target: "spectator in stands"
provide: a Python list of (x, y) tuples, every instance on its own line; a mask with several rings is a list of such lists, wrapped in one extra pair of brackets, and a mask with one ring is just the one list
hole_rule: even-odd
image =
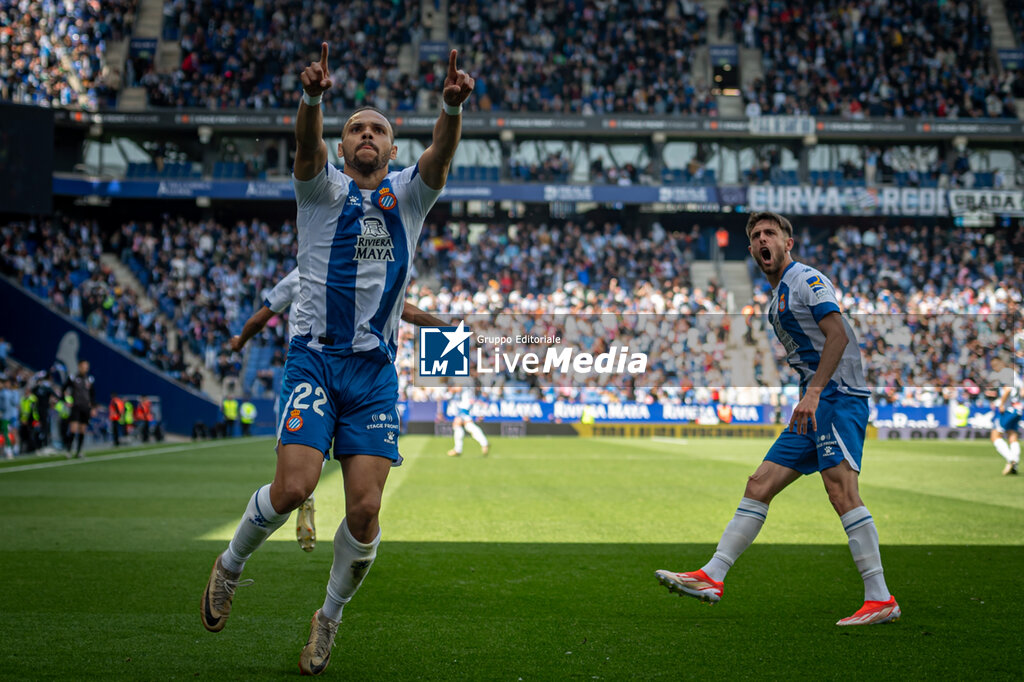
[(899, 4), (883, 9), (876, 3), (863, 0), (842, 4), (804, 2), (767, 4), (750, 0), (731, 0), (730, 6), (741, 20), (745, 46), (761, 48), (765, 74), (744, 91), (747, 101), (757, 101), (763, 113), (797, 115), (802, 114), (853, 117), (1016, 117), (1012, 101), (991, 60), (990, 30), (980, 0), (949, 3), (936, 0)]
[(102, 3), (53, 2), (26, 0), (18, 3), (6, 2), (0, 5), (0, 76), (0, 99), (48, 107), (81, 108), (94, 110), (101, 106), (114, 107), (116, 90), (120, 87), (120, 67), (106, 61), (106, 49), (108, 42), (125, 40), (132, 30), (136, 0), (106, 0)]

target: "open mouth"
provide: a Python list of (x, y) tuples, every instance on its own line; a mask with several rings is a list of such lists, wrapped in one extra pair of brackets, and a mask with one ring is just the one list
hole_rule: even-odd
[(760, 250), (760, 255), (763, 262), (767, 263), (771, 261), (772, 257), (771, 250), (767, 247), (762, 247)]

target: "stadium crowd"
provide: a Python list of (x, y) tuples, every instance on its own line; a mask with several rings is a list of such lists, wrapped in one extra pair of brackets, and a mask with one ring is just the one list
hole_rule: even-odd
[(123, 224), (111, 241), (111, 247), (132, 270), (144, 287), (146, 294), (175, 325), (179, 341), (222, 380), (240, 376), (243, 358), (225, 346), (262, 299), (259, 293), (272, 286), (294, 267), (295, 228), (289, 221), (272, 228), (266, 222), (255, 219), (225, 226), (215, 221), (191, 221), (166, 214), (160, 223), (134, 221)]
[[(762, 50), (763, 75), (743, 88), (747, 115), (800, 114), (864, 117), (1017, 117), (1013, 98), (1024, 96), (1024, 71), (999, 71), (992, 55), (990, 29), (981, 0), (878, 3), (871, 0), (778, 3), (761, 0), (730, 0), (718, 16), (718, 31), (738, 44)], [(717, 115), (717, 104), (703, 78), (692, 72), (697, 49), (707, 44), (708, 16), (702, 4), (691, 0), (665, 0), (545, 3), (508, 0), (491, 3), (448, 3), (449, 42), (463, 51), (463, 68), (478, 75), (477, 95), (468, 106), (480, 110), (584, 114), (631, 113)], [(318, 54), (321, 39), (331, 40), (331, 69), (340, 76), (325, 106), (342, 112), (367, 103), (389, 111), (433, 110), (445, 60), (398, 58), (403, 46), (414, 49), (427, 38), (418, 3), (395, 2), (382, 5), (365, 0), (341, 4), (287, 0), (211, 3), (198, 0), (170, 0), (164, 4), (164, 38), (180, 43), (182, 61), (170, 74), (158, 73), (151, 62), (131, 62), (131, 83), (146, 87), (151, 106), (213, 108), (295, 108), (299, 97), (298, 71)], [(124, 65), (107, 63), (107, 44), (131, 37), (137, 0), (91, 3), (62, 0), (27, 0), (0, 4), (0, 98), (39, 105), (94, 109), (114, 106)], [(1018, 0), (1009, 0), (1006, 11), (1018, 35), (1024, 35)]]
[[(610, 222), (553, 219), (544, 225), (530, 221), (426, 224), (408, 300), (443, 317), (470, 319), (491, 335), (553, 335), (597, 352), (615, 343), (648, 353), (652, 363), (642, 385), (568, 381), (563, 377), (500, 376), (483, 394), (545, 398), (690, 401), (717, 387), (731, 399), (759, 402), (769, 394), (762, 353), (782, 353), (763, 325), (769, 294), (766, 281), (750, 263), (756, 295), (743, 311), (729, 314), (728, 292), (715, 284), (694, 288), (688, 264), (707, 255), (707, 230), (668, 232), (657, 223), (638, 233)], [(225, 346), (270, 288), (294, 266), (294, 227), (289, 221), (272, 227), (259, 219), (226, 225), (167, 217), (159, 223), (130, 222), (105, 237), (95, 223), (73, 219), (9, 224), (0, 228), (3, 272), (51, 304), (172, 377), (199, 385), (200, 373), (186, 365), (184, 349), (222, 379), (242, 377), (245, 358)], [(1012, 254), (1024, 251), (1024, 231), (1010, 232), (1005, 240), (992, 231), (882, 225), (799, 232), (794, 257), (822, 265), (841, 293), (841, 304), (854, 320), (865, 354), (869, 380), (879, 402), (933, 403), (943, 391), (967, 390), (977, 396), (987, 380), (989, 363), (999, 349), (1010, 348), (1024, 288), (1024, 264)], [(257, 343), (272, 348), (244, 391), (273, 396), (287, 344), (286, 319), (278, 319)], [(401, 325), (399, 365), (403, 398), (447, 397), (452, 390), (417, 386), (412, 327)], [(99, 259), (102, 251), (112, 251), (135, 272), (153, 306), (146, 304)], [(746, 347), (736, 350), (734, 330), (749, 327)], [(731, 385), (750, 383), (742, 399)], [(543, 343), (524, 350), (544, 354)]]
[(96, 110), (101, 107), (114, 108), (117, 91), (121, 84), (121, 65), (108, 63), (106, 56), (108, 42), (124, 40), (131, 35), (137, 0), (106, 0), (102, 2), (78, 2), (70, 0), (24, 0), (0, 3), (0, 99), (41, 106)]
[[(697, 47), (706, 43), (707, 17), (702, 5), (691, 0), (648, 0), (640, 3), (618, 1), (591, 3), (574, 0), (562, 3), (534, 3), (521, 0), (491, 3), (449, 3), (449, 31), (453, 44), (465, 47), (468, 71), (480, 75), (473, 107), (488, 110), (544, 112), (591, 115), (619, 112), (716, 115), (717, 107), (705, 81), (691, 73)], [(424, 64), (421, 86), (430, 91), (437, 77), (436, 69)]]
[(1024, 71), (999, 73), (992, 56), (990, 31), (984, 4), (979, 0), (952, 2), (933, 0), (880, 3), (869, 0), (846, 2), (817, 2), (810, 0), (782, 3), (759, 0), (730, 0), (725, 25), (732, 24), (735, 43), (761, 50), (764, 76), (743, 89), (748, 115), (774, 114), (861, 117), (1016, 118), (1013, 95), (1024, 88)]
[(301, 95), (300, 72), (309, 62), (318, 59), (322, 39), (330, 42), (329, 66), (337, 84), (324, 106), (336, 110), (349, 110), (367, 103), (389, 111), (415, 110), (418, 90), (412, 77), (398, 70), (398, 49), (420, 38), (419, 3), (395, 2), (384, 4), (363, 0), (348, 3), (302, 2), (295, 0), (273, 0), (238, 3), (212, 3), (199, 0), (175, 0), (165, 3), (165, 38), (176, 38), (181, 44), (182, 63), (172, 74), (158, 74), (153, 68), (137, 77), (148, 90), (150, 105), (166, 107), (232, 108), (296, 108)]
[(168, 327), (175, 315), (166, 315), (144, 303), (133, 289), (117, 279), (116, 273), (101, 261), (101, 255), (115, 245), (106, 240), (97, 222), (62, 217), (48, 220), (9, 223), (0, 227), (0, 271), (59, 311), (82, 323), (92, 332), (182, 382), (202, 388), (201, 375), (187, 365), (181, 348), (172, 349)]

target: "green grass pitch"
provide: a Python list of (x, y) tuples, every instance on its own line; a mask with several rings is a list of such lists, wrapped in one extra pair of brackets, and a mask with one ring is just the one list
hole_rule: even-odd
[[(450, 439), (409, 437), (402, 440), (406, 463), (390, 475), (382, 513), (383, 544), (364, 586), (347, 608), (326, 679), (528, 680), (769, 679), (1023, 679), (1024, 476), (1002, 477), (1002, 461), (988, 442), (867, 442), (861, 494), (879, 525), (887, 582), (904, 610), (903, 620), (893, 625), (840, 629), (833, 622), (859, 608), (863, 591), (842, 530), (817, 476), (801, 479), (774, 502), (760, 537), (730, 572), (723, 601), (714, 607), (670, 594), (653, 578), (655, 569), (694, 570), (705, 563), (769, 442), (742, 439), (681, 441), (552, 439), (495, 439), (487, 459), (470, 440), (462, 458), (447, 458)], [(245, 572), (256, 584), (240, 589), (226, 630), (211, 635), (199, 623), (199, 600), (214, 556), (224, 548), (252, 491), (272, 478), (274, 457), (269, 439), (161, 447), (33, 469), (20, 462), (0, 469), (0, 679), (248, 680), (293, 678), (312, 614), (322, 601), (331, 559), (331, 540), (343, 508), (340, 471), (333, 463), (317, 489), (319, 544), (312, 554), (299, 551), (290, 521), (251, 560)]]

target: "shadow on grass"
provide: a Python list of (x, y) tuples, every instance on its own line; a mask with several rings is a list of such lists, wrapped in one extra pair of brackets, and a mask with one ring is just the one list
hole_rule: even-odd
[[(1021, 679), (1019, 566), (1024, 565), (1024, 546), (883, 546), (888, 583), (906, 614), (899, 624), (867, 628), (836, 628), (833, 622), (855, 611), (862, 598), (860, 581), (845, 545), (754, 545), (730, 572), (723, 601), (714, 607), (670, 594), (652, 576), (655, 569), (694, 570), (714, 551), (710, 545), (433, 543), (384, 541), (365, 585), (347, 608), (328, 676), (382, 679), (774, 679), (799, 675), (825, 679), (883, 677)], [(199, 624), (199, 599), (213, 560), (224, 544), (191, 542), (176, 552), (0, 552), (6, 597), (0, 620), (5, 635), (0, 650), (0, 677), (11, 680), (41, 677), (128, 679), (210, 678), (251, 679), (293, 675), (311, 615), (321, 602), (332, 557), (328, 542), (309, 555), (285, 543), (270, 543), (253, 557), (245, 573), (257, 583), (239, 590), (231, 620), (223, 633), (206, 633)], [(46, 642), (44, 662), (37, 654)]]

